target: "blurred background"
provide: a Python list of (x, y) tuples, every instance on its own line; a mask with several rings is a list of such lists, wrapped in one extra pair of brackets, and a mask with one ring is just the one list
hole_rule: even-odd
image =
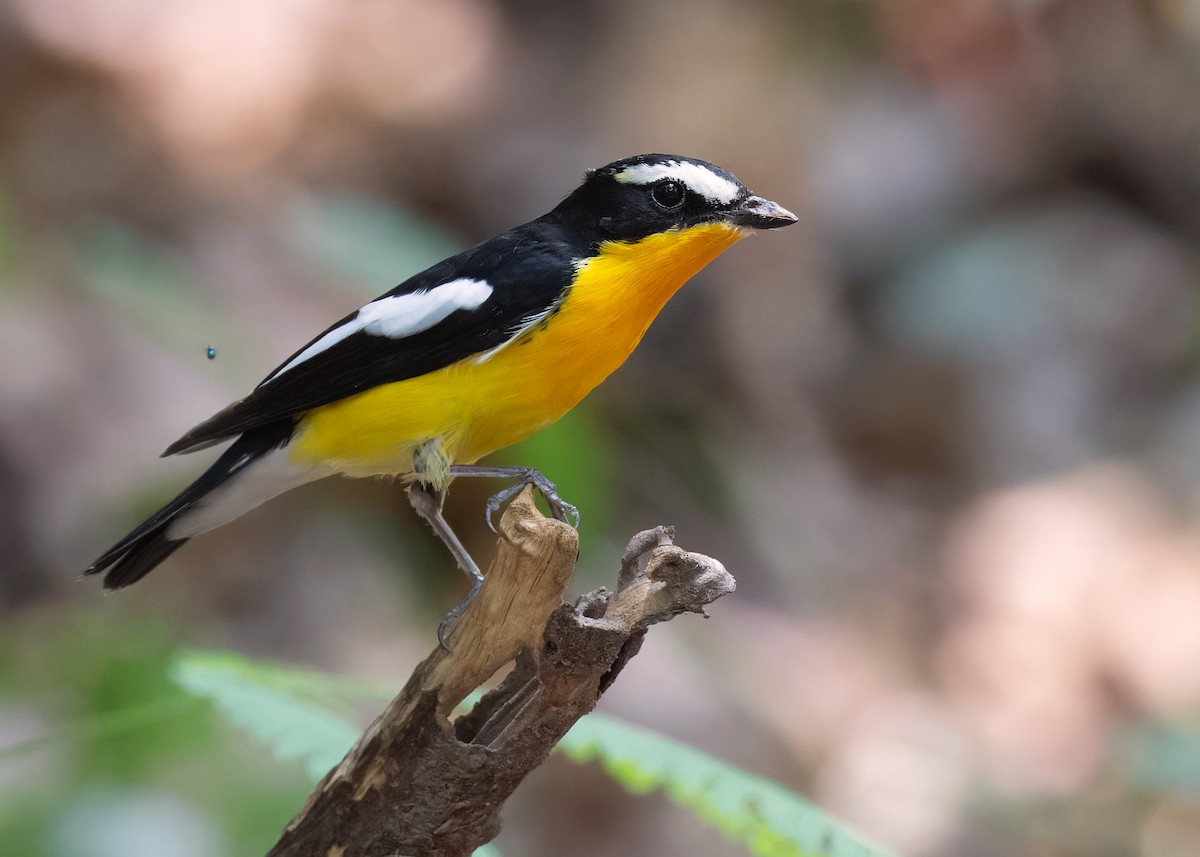
[[(1200, 853), (1200, 468), (1200, 2), (1178, 0), (778, 0), (540, 4), (521, 0), (5, 0), (0, 12), (0, 748), (0, 816), (0, 840), (12, 855), (207, 857), (263, 852), (304, 799), (308, 782), (214, 716), (171, 712), (165, 666), (181, 647), (214, 648), (400, 683), (433, 645), (437, 621), (463, 594), (461, 576), (393, 483), (334, 479), (299, 490), (188, 546), (136, 588), (107, 596), (80, 570), (206, 466), (211, 454), (159, 460), (169, 441), (237, 396), (328, 323), (440, 257), (549, 210), (592, 167), (645, 150), (712, 159), (801, 216), (800, 225), (740, 244), (680, 291), (628, 364), (565, 421), (498, 459), (542, 467), (584, 514), (576, 593), (613, 580), (622, 544), (635, 530), (671, 522), (683, 546), (721, 558), (740, 585), (712, 614), (659, 626), (601, 706), (779, 781), (908, 856), (1181, 857)], [(597, 770), (553, 758), (511, 800), (499, 846), (507, 855), (741, 854), (660, 797), (630, 798)], [(457, 483), (448, 513), (481, 559), (492, 551), (480, 504), (496, 484)]]

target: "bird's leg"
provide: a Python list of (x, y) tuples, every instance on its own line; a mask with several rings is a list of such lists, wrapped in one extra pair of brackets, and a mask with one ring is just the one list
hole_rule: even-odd
[(494, 495), (488, 501), (486, 507), (486, 517), (489, 528), (496, 532), (492, 519), (494, 514), (506, 502), (518, 494), (527, 483), (533, 485), (545, 499), (555, 519), (568, 522), (568, 514), (573, 520), (573, 526), (578, 529), (580, 522), (580, 514), (578, 508), (559, 497), (555, 485), (536, 469), (516, 466), (496, 466), (452, 465), (449, 469), (450, 476), (458, 477), (512, 478), (520, 481)]
[(452, 554), (459, 566), (470, 580), (471, 588), (465, 599), (451, 610), (439, 625), (438, 632), (439, 645), (449, 650), (446, 640), (448, 634), (476, 596), (483, 581), (483, 576), (475, 562), (443, 516), (442, 509), (444, 494), (427, 483), (417, 481), (410, 484), (407, 491), (411, 504), (418, 515), (427, 521)]

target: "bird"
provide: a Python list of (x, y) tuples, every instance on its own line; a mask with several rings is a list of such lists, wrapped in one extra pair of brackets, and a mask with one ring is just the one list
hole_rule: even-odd
[(579, 510), (559, 497), (554, 484), (536, 469), (480, 465), (475, 462), (557, 421), (626, 360), (665, 304), (688, 279), (747, 234), (794, 224), (798, 217), (776, 203), (751, 193), (730, 171), (705, 161), (679, 155), (641, 154), (586, 171), (583, 182), (548, 213), (431, 266), (328, 327), (268, 374), (248, 395), (201, 422), (165, 449), (166, 457), (233, 441), (202, 475), (93, 562), (84, 575), (104, 574), (104, 589), (120, 589), (138, 581), (194, 537), (229, 522), (294, 487), (332, 475), (398, 477), (405, 480), (414, 510), (429, 523), (470, 581), (470, 592), (439, 627), (439, 640), (479, 590), (481, 571), (442, 515), (450, 481), (460, 477), (508, 478), (514, 483), (487, 501), (487, 520), (526, 484), (535, 485), (556, 518), (579, 524)]

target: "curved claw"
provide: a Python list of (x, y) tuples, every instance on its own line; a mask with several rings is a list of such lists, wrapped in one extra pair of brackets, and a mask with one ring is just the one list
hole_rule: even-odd
[(448, 635), (456, 624), (459, 617), (450, 612), (439, 624), (437, 631), (437, 638), (440, 647), (447, 652), (451, 651), (450, 647), (447, 641)]
[[(494, 514), (507, 502), (514, 497), (528, 484), (534, 486), (546, 501), (554, 517), (558, 520), (569, 523), (573, 528), (578, 529), (581, 518), (578, 508), (562, 499), (558, 494), (555, 485), (537, 470), (530, 470), (523, 475), (519, 482), (493, 495), (487, 502), (485, 508), (485, 515), (488, 526), (493, 532), (497, 532), (493, 519)], [(568, 522), (568, 515), (572, 520)]]
[[(547, 500), (555, 514), (556, 519), (569, 523), (574, 529), (578, 529), (580, 524), (581, 519), (579, 509), (572, 504), (568, 503), (555, 495), (554, 499), (547, 497)], [(568, 516), (572, 519), (568, 522)]]
[(473, 581), (472, 587), (464, 600), (449, 611), (439, 624), (437, 634), (440, 647), (449, 653), (450, 649), (447, 639), (461, 617), (466, 611), (478, 593), (482, 584), (482, 578)]
[(580, 514), (578, 508), (565, 501), (558, 495), (556, 486), (538, 471), (534, 470), (527, 476), (525, 481), (535, 486), (546, 501), (554, 517), (558, 520), (566, 522), (568, 513), (574, 520), (573, 527), (577, 529), (580, 521)]
[(489, 527), (494, 533), (498, 532), (493, 521), (493, 516), (503, 505), (518, 494), (529, 480), (523, 480), (514, 485), (500, 491), (490, 497), (487, 502), (485, 508), (486, 520)]

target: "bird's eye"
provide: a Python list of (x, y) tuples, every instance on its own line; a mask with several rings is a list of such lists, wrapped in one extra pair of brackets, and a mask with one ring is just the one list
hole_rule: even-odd
[(652, 198), (656, 204), (666, 209), (674, 209), (679, 207), (683, 204), (686, 194), (685, 190), (681, 183), (671, 180), (666, 180), (653, 185), (651, 192)]

